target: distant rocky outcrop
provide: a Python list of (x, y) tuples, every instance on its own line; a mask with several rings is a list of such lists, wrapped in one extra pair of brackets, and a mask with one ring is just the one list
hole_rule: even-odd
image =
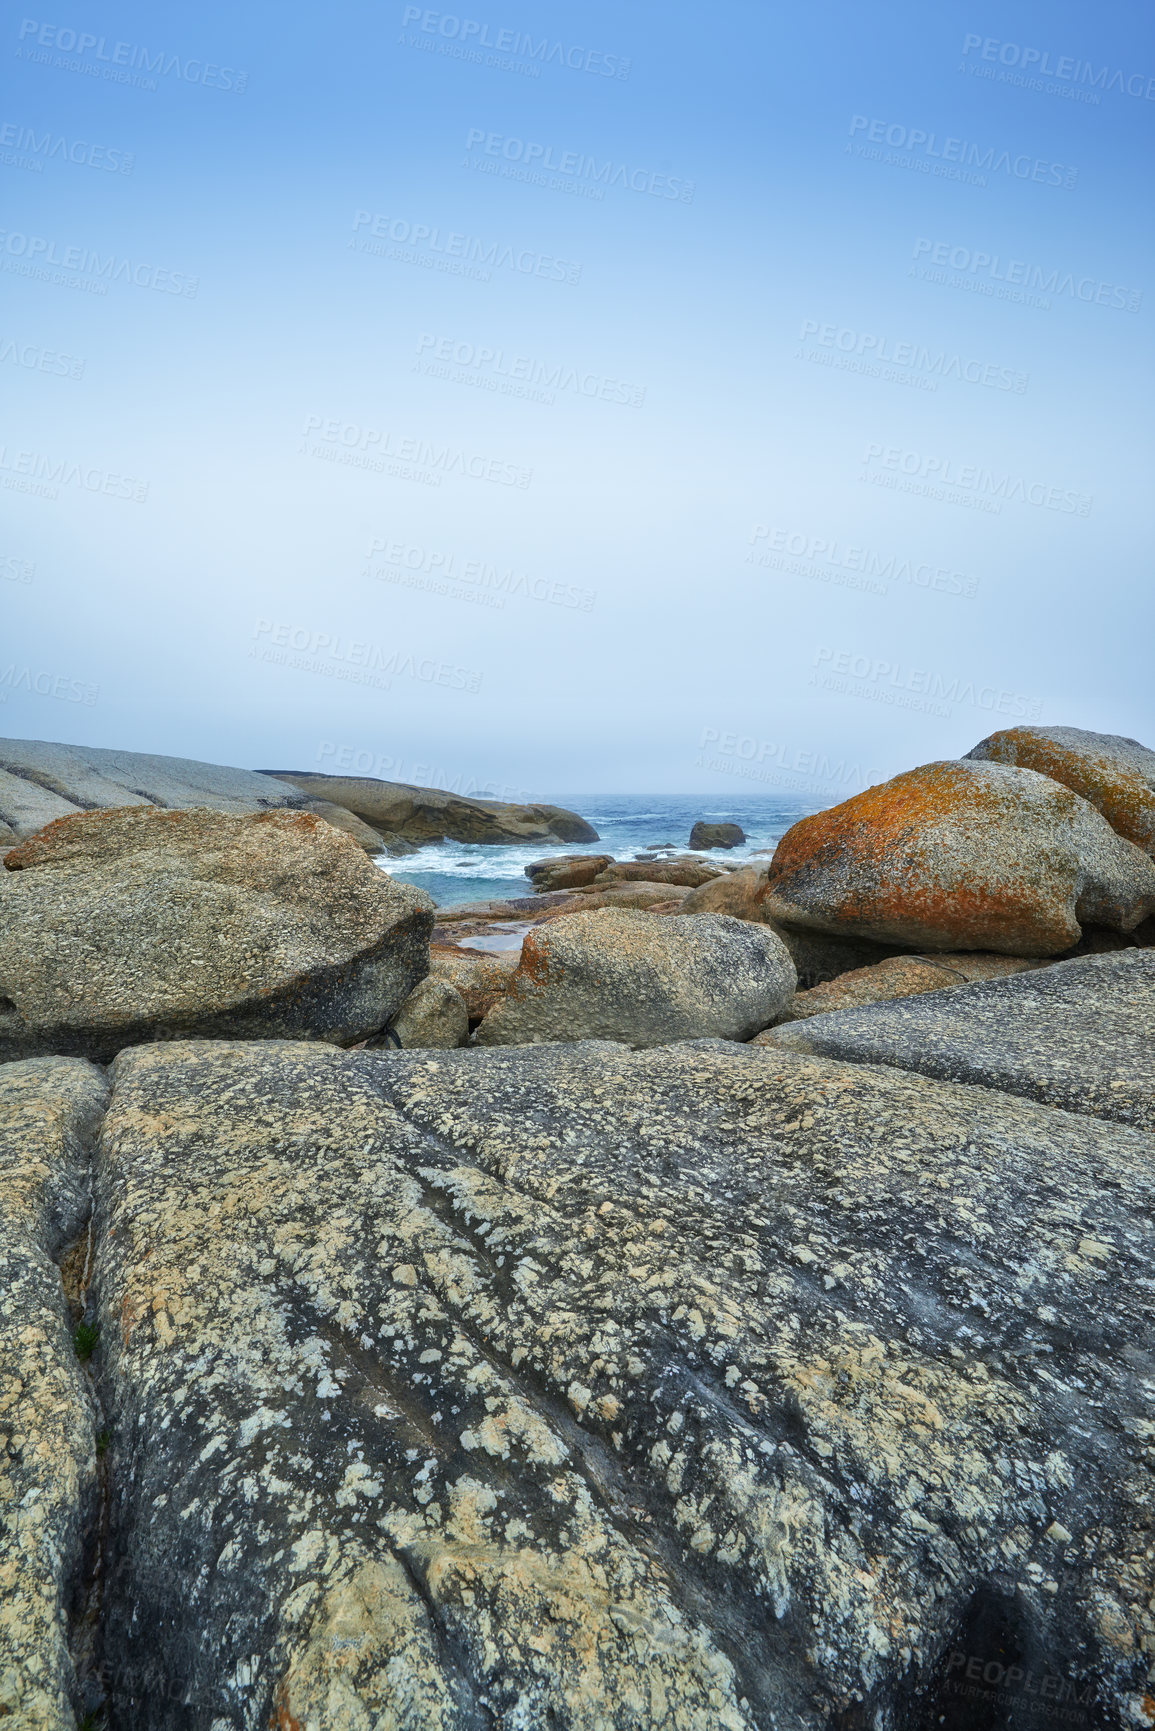
[(0, 743), (0, 842), (26, 838), (58, 818), (105, 808), (152, 805), (168, 809), (205, 808), (237, 815), (274, 809), (307, 809), (311, 802), (297, 789), (276, 783), (258, 773), (175, 757), (32, 740), (2, 739)]
[(262, 772), (312, 797), (327, 800), (345, 808), (383, 834), (416, 844), (453, 840), (473, 843), (569, 841), (597, 841), (597, 831), (577, 814), (557, 806), (538, 803), (523, 805), (466, 797), (436, 789), (369, 778), (330, 775), (296, 770), (288, 771), (273, 770)]
[(773, 916), (791, 925), (919, 948), (950, 950), (979, 949), (1035, 957), (1060, 954), (1078, 940), (1084, 923), (1129, 931), (1155, 909), (1155, 864), (1137, 845), (1115, 833), (1100, 812), (1068, 788), (1032, 770), (997, 763), (964, 760), (933, 763), (913, 770), (795, 824), (779, 842), (767, 878)]
[(25, 838), (57, 818), (87, 810), (149, 804), (166, 809), (208, 808), (237, 815), (275, 809), (307, 810), (353, 837), (367, 852), (403, 855), (415, 852), (418, 844), (445, 839), (468, 841), (596, 841), (596, 831), (578, 815), (548, 804), (517, 806), (447, 794), (438, 790), (372, 780), (293, 771), (285, 777), (169, 756), (49, 742), (0, 739), (0, 845)]
[(593, 1038), (618, 1040), (637, 1047), (708, 1036), (743, 1041), (768, 1024), (791, 1001), (797, 977), (787, 951), (774, 934), (760, 927), (710, 914), (682, 921), (643, 912), (608, 909), (565, 914), (536, 927), (525, 937), (520, 962), (506, 990), (479, 1026), (475, 1038), (481, 1045), (512, 1045)]
[(727, 849), (740, 845), (746, 841), (746, 834), (738, 824), (730, 822), (714, 823), (699, 820), (693, 825), (688, 844), (691, 850), (705, 850), (715, 848)]
[(382, 1028), (426, 972), (434, 904), (422, 891), (391, 881), (352, 841), (310, 813), (278, 810), (240, 817), (209, 810), (161, 810), (147, 804), (64, 817), (6, 854), (0, 878), (0, 1058), (17, 1058), (55, 1051), (105, 1061), (128, 1044), (190, 1035), (313, 1038), (349, 1045)]
[(994, 733), (966, 754), (969, 760), (998, 762), (1035, 770), (1072, 789), (1099, 810), (1117, 832), (1155, 856), (1155, 753), (1133, 739), (1067, 727), (1021, 727)]

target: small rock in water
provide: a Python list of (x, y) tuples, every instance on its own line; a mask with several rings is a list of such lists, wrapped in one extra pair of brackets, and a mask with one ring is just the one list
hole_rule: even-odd
[(704, 850), (714, 848), (723, 848), (727, 849), (743, 844), (746, 839), (745, 833), (739, 825), (731, 822), (709, 823), (699, 820), (693, 825), (688, 846), (693, 850)]

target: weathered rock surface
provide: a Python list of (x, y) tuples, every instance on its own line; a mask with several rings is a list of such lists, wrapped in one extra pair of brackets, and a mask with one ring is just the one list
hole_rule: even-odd
[(912, 1070), (926, 1076), (996, 1088), (1068, 1110), (1113, 1119), (1155, 1131), (1155, 952), (1135, 949), (1054, 964), (1039, 971), (891, 1003), (846, 1010), (771, 1029), (764, 1039), (790, 1050)]
[(531, 880), (535, 891), (546, 892), (578, 888), (592, 883), (600, 871), (613, 862), (613, 855), (599, 854), (554, 857), (532, 862), (523, 869)]
[(0, 874), (0, 1059), (54, 1051), (105, 1061), (127, 1044), (189, 1035), (317, 1038), (350, 1045), (381, 1028), (426, 972), (433, 903), (421, 891), (390, 881), (353, 841), (307, 812), (269, 812), (241, 818), (210, 811), (132, 807), (81, 814), (57, 821), (4, 856), (9, 869)]
[(727, 874), (729, 868), (699, 859), (683, 857), (670, 859), (644, 859), (633, 861), (615, 861), (603, 869), (592, 881), (597, 886), (605, 886), (632, 881), (680, 885), (693, 888)]
[(30, 740), (0, 739), (0, 817), (19, 839), (31, 835), (55, 819), (82, 811), (134, 805), (154, 805), (169, 809), (206, 808), (238, 815), (270, 809), (305, 809), (311, 803), (299, 790), (255, 772), (168, 756)]
[(503, 952), (489, 952), (473, 949), (469, 950), (448, 946), (433, 946), (430, 951), (430, 976), (444, 980), (456, 990), (464, 1000), (470, 1021), (480, 1020), (507, 991), (510, 979), (520, 960), (520, 949)]
[(797, 977), (787, 951), (774, 934), (760, 927), (711, 914), (685, 921), (638, 911), (604, 909), (561, 916), (529, 931), (506, 995), (495, 1004), (474, 1035), (481, 1045), (513, 1045), (594, 1038), (616, 1040), (638, 1047), (709, 1036), (742, 1041), (766, 1025), (791, 1001)]
[(532, 841), (597, 841), (597, 832), (582, 817), (557, 806), (542, 804), (519, 805), (465, 797), (436, 789), (375, 779), (303, 772), (270, 770), (263, 773), (304, 793), (343, 806), (377, 830), (390, 832), (416, 844), (451, 839), (466, 842)]
[(746, 867), (718, 877), (690, 891), (677, 910), (681, 915), (715, 912), (769, 926), (785, 944), (795, 964), (800, 986), (806, 988), (837, 977), (853, 969), (871, 966), (891, 955), (901, 953), (901, 946), (889, 945), (851, 936), (793, 927), (775, 917), (775, 908), (781, 909), (768, 888), (769, 863), (760, 867)]
[[(467, 1041), (470, 1017), (466, 1001), (454, 985), (442, 977), (430, 974), (417, 985), (391, 1021), (389, 1031), (401, 1049), (430, 1048), (449, 1049), (463, 1046)], [(370, 1043), (376, 1045), (393, 1044), (380, 1034)]]
[(684, 897), (691, 893), (687, 887), (674, 883), (636, 879), (629, 879), (602, 885), (594, 885), (582, 891), (571, 907), (549, 911), (543, 918), (551, 919), (572, 911), (585, 911), (600, 907), (613, 907), (647, 909), (657, 904), (673, 903), (679, 905)]
[(96, 1409), (77, 1353), (57, 1259), (83, 1228), (89, 1213), (89, 1156), (109, 1089), (99, 1069), (81, 1060), (54, 1057), (12, 1064), (0, 1069), (0, 1717), (7, 1731), (73, 1731), (83, 1698), (70, 1650), (69, 1620), (82, 1621), (86, 1570), (85, 1535), (96, 1523), (98, 1492)]
[(1155, 864), (1135, 844), (1116, 834), (1101, 814), (1077, 794), (1033, 770), (964, 760), (933, 763), (906, 773), (794, 825), (779, 842), (767, 879), (776, 917), (791, 924), (916, 947), (949, 950), (984, 949), (1027, 956), (1057, 955), (1078, 940), (1084, 922), (1128, 931), (1155, 909)]
[(320, 1731), (760, 1731), (1039, 1725), (1043, 1723), (1141, 1727), (1155, 1633), (1151, 1607), (1153, 1440), (1150, 1397), (1155, 1141), (1136, 1130), (906, 1074), (711, 1043), (637, 1054), (605, 1046), (410, 1057), (290, 1045), (144, 1047), (119, 1058), (97, 1189), (102, 1380), (111, 1411), (113, 1488), (103, 1624), (113, 1724), (143, 1731), (272, 1726)]
[(923, 956), (897, 956), (863, 968), (851, 970), (797, 995), (780, 1020), (791, 1021), (876, 1002), (889, 1001), (953, 987), (979, 979), (1000, 978), (1046, 965), (1028, 959), (979, 952)]
[(1078, 793), (1103, 814), (1116, 831), (1155, 857), (1155, 752), (1132, 739), (1069, 727), (1023, 727), (996, 732), (966, 754), (968, 759), (1016, 765), (1038, 771)]
[(731, 822), (711, 823), (700, 820), (693, 825), (688, 844), (691, 849), (731, 848), (743, 844), (747, 838), (740, 825)]
[(565, 905), (576, 907), (582, 905), (580, 893), (573, 891), (560, 891), (522, 897), (486, 899), (440, 907), (436, 910), (437, 924), (444, 925), (480, 920), (523, 922), (528, 916), (536, 918), (548, 909)]
[(419, 851), (405, 843), (401, 851), (390, 845), (389, 840), (344, 808), (326, 800), (302, 798), (302, 806), (315, 816), (329, 823), (335, 828), (351, 837), (367, 852), (371, 854), (402, 851), (409, 852)]

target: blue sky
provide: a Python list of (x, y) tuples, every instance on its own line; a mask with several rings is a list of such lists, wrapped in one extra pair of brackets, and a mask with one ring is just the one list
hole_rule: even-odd
[(846, 791), (922, 760), (960, 754), (996, 727), (1037, 719), (1153, 739), (1149, 546), (1150, 154), (1155, 52), (1146, 8), (1020, 5), (608, 6), (471, 1), (468, 11), (348, 4), (309, 15), (265, 6), (117, 6), (9, 15), (3, 127), (3, 498), (0, 732), (276, 766), (368, 769), (406, 779), (491, 781), (536, 792), (641, 791)]

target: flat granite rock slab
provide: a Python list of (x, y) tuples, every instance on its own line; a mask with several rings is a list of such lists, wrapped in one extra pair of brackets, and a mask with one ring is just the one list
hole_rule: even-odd
[(83, 1574), (83, 1541), (97, 1502), (96, 1413), (86, 1377), (73, 1347), (72, 1327), (57, 1259), (81, 1231), (89, 1212), (90, 1154), (108, 1092), (103, 1073), (82, 1059), (49, 1057), (8, 1064), (0, 1070), (0, 1719), (5, 1731), (73, 1731), (80, 1697), (70, 1647), (69, 1613), (77, 1613), (74, 1590)]
[(295, 808), (305, 803), (296, 789), (253, 771), (169, 756), (34, 740), (0, 739), (0, 817), (23, 839), (55, 819), (82, 810), (150, 804), (168, 808), (205, 807), (237, 814), (284, 807)]
[(1153, 1611), (1155, 1139), (1134, 1129), (898, 1072), (710, 1041), (636, 1052), (608, 1043), (419, 1055), (352, 1052), (284, 1042), (156, 1044), (120, 1054), (96, 1178), (101, 1382), (113, 1438), (103, 1655), (113, 1725), (140, 1731), (371, 1731), (800, 1731), (1008, 1725), (999, 1685), (1078, 1704), (1079, 1726), (1140, 1726), (1155, 1646)]
[(912, 1070), (929, 1077), (998, 1089), (1068, 1110), (1155, 1130), (1155, 949), (1133, 949), (1057, 963), (1035, 972), (953, 988), (922, 996), (830, 1013), (775, 1028), (759, 1038), (796, 1052)]

